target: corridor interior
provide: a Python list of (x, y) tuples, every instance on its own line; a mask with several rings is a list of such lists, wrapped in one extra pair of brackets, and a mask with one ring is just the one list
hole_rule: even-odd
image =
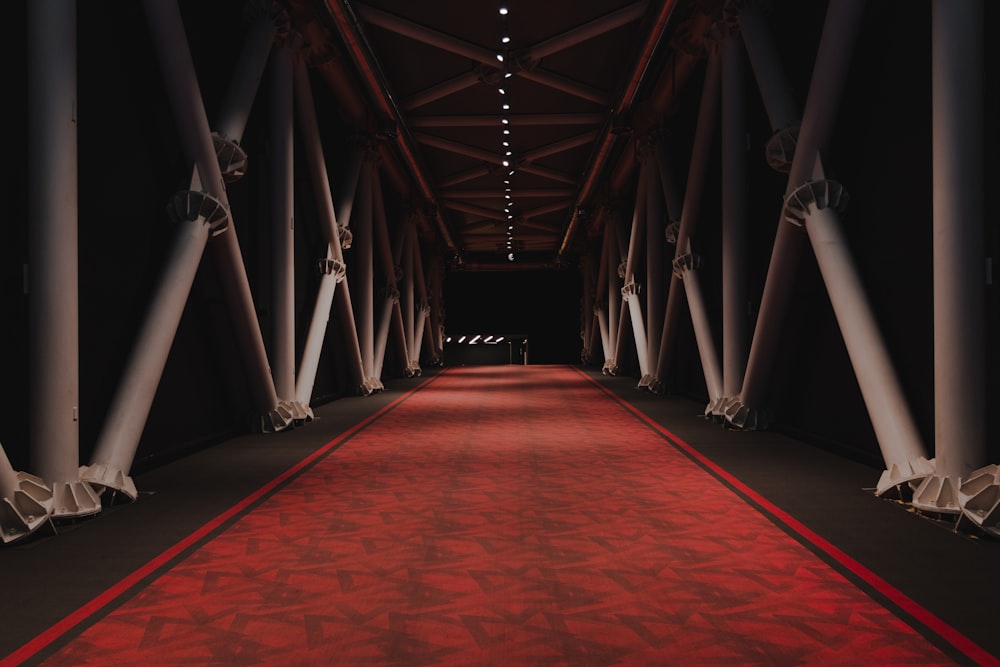
[(447, 366), (368, 398), (350, 397), (320, 407), (311, 428), (239, 437), (137, 475), (138, 501), (112, 503), (104, 513), (0, 550), (0, 584), (5, 592), (1, 664), (341, 664), (446, 665), (777, 664), (995, 664), (1000, 651), (989, 610), (995, 589), (997, 546), (872, 492), (880, 470), (773, 432), (736, 433), (702, 416), (699, 404), (680, 397), (660, 398), (636, 390), (632, 381), (573, 366)]

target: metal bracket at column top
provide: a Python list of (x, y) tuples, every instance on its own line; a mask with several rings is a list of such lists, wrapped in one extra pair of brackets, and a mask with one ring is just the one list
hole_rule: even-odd
[(797, 123), (780, 129), (772, 134), (765, 147), (765, 158), (768, 165), (774, 170), (780, 173), (790, 173), (798, 140), (800, 125)]
[(845, 210), (849, 199), (846, 189), (838, 182), (827, 179), (807, 181), (799, 186), (786, 197), (781, 216), (783, 220), (799, 227), (804, 226), (806, 219), (813, 211), (831, 208), (840, 213)]
[(390, 286), (386, 286), (382, 291), (383, 296), (388, 300), (392, 301), (393, 303), (398, 304), (400, 300), (400, 293), (398, 289), (394, 287)]
[(338, 283), (343, 281), (346, 275), (346, 264), (340, 260), (328, 258), (324, 258), (318, 261), (320, 273), (327, 275), (333, 275)]
[(212, 140), (223, 179), (227, 184), (240, 180), (246, 172), (248, 159), (246, 151), (235, 141), (218, 133), (212, 132)]
[(634, 281), (632, 281), (624, 285), (621, 289), (621, 293), (624, 298), (631, 296), (636, 296), (640, 294), (641, 290), (641, 284)]
[(676, 221), (672, 220), (664, 229), (665, 242), (670, 245), (676, 245), (679, 236), (680, 226), (680, 221)]
[(343, 225), (338, 225), (339, 237), (340, 237), (341, 247), (344, 250), (351, 248), (353, 241), (353, 234), (347, 226)]
[(689, 270), (698, 270), (701, 266), (701, 260), (700, 256), (694, 253), (687, 253), (677, 257), (672, 261), (673, 271), (678, 278), (683, 278), (684, 271)]
[(228, 228), (230, 220), (230, 213), (228, 207), (214, 196), (206, 192), (188, 190), (175, 193), (171, 198), (167, 206), (168, 213), (175, 222), (190, 221), (201, 219), (210, 226), (210, 236), (217, 236)]
[(275, 28), (276, 32), (279, 36), (290, 29), (290, 17), (287, 10), (280, 4), (274, 0), (249, 0), (244, 7), (244, 15), (248, 21), (263, 20), (267, 20), (272, 22)]

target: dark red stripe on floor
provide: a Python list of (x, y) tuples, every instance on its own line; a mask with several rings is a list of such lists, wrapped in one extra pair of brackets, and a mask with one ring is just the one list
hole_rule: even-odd
[[(706, 664), (953, 664), (946, 654), (785, 531), (705, 469), (665, 430), (623, 413), (622, 407), (566, 366), (454, 368), (380, 418), (357, 427), (349, 441), (315, 456), (290, 482), (234, 509), (212, 534), (142, 588), (45, 659), (47, 665), (130, 664), (515, 665)], [(664, 436), (679, 447), (664, 447)]]
[(52, 626), (12, 653), (0, 660), (0, 667), (18, 665), (35, 656), (78, 626), (97, 614), (190, 549), (210, 536), (228, 522), (234, 519), (320, 458), (324, 456), (403, 401), (412, 393), (434, 380), (431, 377), (371, 415), (352, 426), (339, 436), (200, 528), (121, 580), (113, 586)]
[(981, 665), (1000, 665), (1000, 659), (996, 658), (837, 547), (816, 533), (719, 466), (695, 448), (638, 409), (578, 369), (578, 374), (598, 387), (627, 410), (720, 479), (757, 505), (817, 550), (823, 553), (901, 609), (968, 658)]

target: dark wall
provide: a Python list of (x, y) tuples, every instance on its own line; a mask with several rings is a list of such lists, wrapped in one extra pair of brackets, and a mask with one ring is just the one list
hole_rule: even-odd
[[(174, 228), (165, 211), (168, 200), (176, 192), (188, 188), (192, 165), (185, 160), (141, 3), (124, 0), (97, 0), (78, 3), (79, 287), (80, 311), (80, 459), (88, 462), (171, 245)], [(207, 252), (199, 269), (136, 453), (135, 470), (236, 433), (253, 430), (260, 424), (251, 404), (232, 326), (211, 253)], [(31, 203), (26, 199), (27, 170), (10, 169), (11, 178), (0, 179), (8, 212), (0, 229), (0, 310), (4, 313), (0, 336), (0, 390), (6, 399), (0, 403), (0, 440), (16, 469), (31, 469), (27, 398), (29, 333), (22, 267), (31, 260), (26, 236)], [(227, 187), (234, 221), (267, 347), (271, 339), (267, 112), (267, 73), (241, 144), (251, 158), (245, 178)], [(240, 0), (208, 3), (180, 1), (207, 116), (213, 122), (237, 62), (246, 28)], [(315, 260), (323, 254), (306, 168), (300, 163), (296, 166), (297, 207), (297, 329), (301, 351), (318, 283)], [(8, 135), (8, 164), (27, 164), (26, 51), (24, 41), (4, 40), (14, 119)], [(340, 355), (342, 323), (333, 315), (314, 391), (315, 401), (329, 400), (350, 392)], [(339, 179), (347, 134), (328, 94), (317, 90), (332, 179)], [(18, 1), (11, 9), (15, 25), (26, 26), (26, 4)]]
[[(851, 198), (841, 223), (890, 356), (924, 443), (933, 455), (934, 431), (933, 379), (932, 218), (930, 3), (868, 1), (833, 134), (823, 156), (827, 176), (844, 184)], [(792, 286), (791, 306), (783, 323), (778, 359), (770, 378), (767, 407), (774, 427), (861, 459), (881, 463), (877, 442), (842, 336), (811, 249), (807, 245)], [(786, 183), (786, 177), (767, 168), (763, 148), (772, 133), (750, 70), (747, 66), (749, 253), (748, 291), (751, 325), (757, 315)], [(780, 2), (769, 15), (773, 37), (800, 109), (804, 106), (827, 3)], [(701, 277), (718, 347), (721, 351), (720, 182), (718, 134), (693, 249), (703, 257)], [(675, 393), (708, 398), (689, 316), (685, 314), (667, 384)], [(997, 91), (990, 83), (995, 42), (986, 39), (985, 188), (998, 178), (996, 161), (990, 158), (997, 148), (996, 126), (988, 120), (997, 113)], [(686, 173), (697, 95), (687, 96), (666, 128), (681, 174)], [(987, 286), (984, 307), (987, 323), (984, 365), (996, 369), (999, 306), (996, 286)], [(998, 257), (997, 224), (987, 200), (983, 257)], [(989, 460), (1000, 457), (995, 423), (987, 421)], [(996, 372), (987, 371), (987, 401), (991, 406), (1000, 396)], [(990, 25), (999, 7), (987, 2), (984, 26)], [(701, 69), (692, 80), (700, 88)]]
[[(79, 3), (81, 460), (88, 459), (173, 237), (164, 205), (189, 177), (140, 4), (129, 0), (91, 0)], [(933, 447), (930, 2), (869, 0), (834, 132), (824, 159), (829, 175), (846, 185), (852, 200), (841, 222), (923, 441)], [(799, 269), (768, 396), (775, 426), (862, 458), (876, 459), (879, 449), (836, 321), (812, 255), (807, 251)], [(222, 436), (251, 429), (246, 386), (213, 263), (206, 260), (200, 269), (139, 448), (139, 461), (155, 461)], [(479, 273), (449, 270), (445, 282), (446, 332), (461, 333), (491, 330), (527, 335), (533, 363), (579, 363), (581, 278), (576, 268), (557, 271)], [(0, 440), (17, 469), (29, 469), (27, 350), (30, 345), (23, 268), (29, 261), (26, 170), (14, 167), (0, 183), (6, 213), (0, 240)], [(234, 217), (266, 342), (270, 341), (266, 104), (254, 108), (243, 144), (251, 155), (250, 172), (230, 189)], [(763, 148), (771, 132), (748, 67), (749, 320), (756, 318), (786, 181), (763, 163)], [(209, 118), (214, 117), (242, 45), (241, 1), (181, 2)], [(772, 3), (772, 33), (798, 104), (804, 104), (827, 3), (785, 0)], [(720, 345), (719, 163), (713, 160), (694, 246), (703, 257), (703, 287)], [(3, 41), (9, 95), (8, 164), (27, 165), (24, 43), (10, 38)], [(317, 283), (312, 260), (321, 250), (311, 198), (300, 195), (296, 210), (298, 255), (297, 331), (304, 333)], [(689, 317), (683, 317), (668, 384), (671, 392), (702, 398), (706, 393)], [(319, 84), (315, 86), (332, 180), (337, 183), (345, 168), (349, 130), (340, 123), (336, 100)], [(348, 374), (336, 351), (343, 348), (341, 324), (334, 313), (315, 391), (316, 400), (329, 400), (349, 392)], [(667, 126), (679, 174), (686, 174), (697, 96), (687, 96)], [(986, 188), (998, 181), (996, 116), (998, 111), (996, 86), (986, 85)], [(987, 404), (1000, 400), (1000, 347), (986, 345)], [(988, 342), (1000, 335), (1000, 307), (995, 286), (989, 286), (985, 304)], [(983, 256), (1000, 257), (996, 218), (988, 207)], [(12, 25), (25, 26), (26, 1), (7, 7)], [(996, 43), (987, 39), (985, 82), (993, 81)], [(991, 461), (1000, 458), (996, 426), (988, 422)], [(984, 28), (995, 23), (1000, 5), (986, 2)], [(302, 193), (310, 187), (300, 164), (296, 186)], [(634, 360), (627, 349), (622, 368), (634, 373)]]
[(499, 271), (473, 271), (451, 270), (445, 276), (444, 293), (446, 316), (445, 329), (447, 334), (521, 334), (529, 340), (529, 363), (579, 363), (582, 346), (580, 335), (580, 302), (582, 291), (582, 280), (578, 270), (569, 268), (562, 270)]

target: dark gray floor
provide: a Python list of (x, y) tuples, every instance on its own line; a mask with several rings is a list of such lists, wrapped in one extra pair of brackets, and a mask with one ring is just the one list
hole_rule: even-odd
[[(588, 370), (589, 376), (661, 424), (752, 489), (994, 656), (1000, 656), (1000, 633), (996, 633), (995, 606), (1000, 596), (1000, 543), (956, 533), (947, 526), (909, 511), (906, 505), (875, 497), (872, 490), (881, 471), (773, 432), (733, 432), (700, 416), (704, 406), (685, 398), (656, 396), (636, 389), (634, 378), (610, 378)], [(321, 447), (433, 375), (422, 378), (392, 380), (387, 391), (368, 398), (344, 398), (316, 409), (317, 421), (278, 435), (243, 435), (135, 477), (141, 495), (136, 503), (113, 505), (94, 518), (58, 526), (58, 535), (44, 534), (0, 549), (0, 589), (5, 603), (0, 607), (0, 657), (13, 651)], [(726, 530), (726, 516), (718, 517), (718, 531)]]

